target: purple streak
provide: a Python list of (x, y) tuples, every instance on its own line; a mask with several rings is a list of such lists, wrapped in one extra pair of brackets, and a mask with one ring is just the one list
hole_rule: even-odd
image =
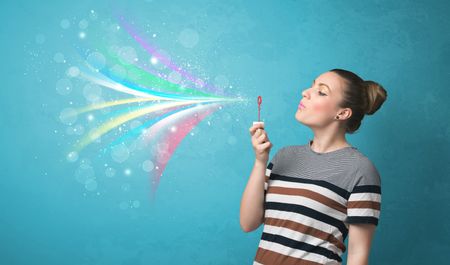
[[(183, 77), (187, 79), (193, 83), (201, 87), (206, 87), (216, 92), (222, 92), (223, 95), (223, 90), (210, 85), (206, 83), (206, 81), (200, 79), (193, 76), (189, 73), (173, 63), (171, 60), (165, 57), (161, 54), (157, 52), (157, 49), (149, 44), (139, 36), (135, 30), (131, 26), (131, 25), (126, 22), (123, 16), (119, 16), (120, 23), (130, 36), (131, 36), (151, 55), (155, 57), (165, 65), (174, 71), (178, 72)], [(208, 90), (204, 92), (209, 92)], [(147, 70), (149, 69), (144, 69)]]

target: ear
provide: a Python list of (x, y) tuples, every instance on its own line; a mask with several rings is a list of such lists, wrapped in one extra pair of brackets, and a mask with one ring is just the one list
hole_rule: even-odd
[(345, 120), (350, 118), (352, 114), (352, 110), (349, 108), (345, 108), (343, 109), (338, 113), (340, 120)]

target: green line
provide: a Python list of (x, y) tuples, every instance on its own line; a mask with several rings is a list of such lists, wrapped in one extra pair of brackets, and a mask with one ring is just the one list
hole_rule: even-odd
[(162, 88), (170, 92), (181, 92), (186, 94), (184, 95), (205, 97), (212, 98), (223, 98), (215, 95), (199, 91), (188, 87), (184, 88), (177, 84), (173, 83), (161, 78), (154, 75), (132, 64), (128, 65), (123, 64), (120, 60), (118, 55), (111, 55), (103, 49), (97, 47), (97, 49), (105, 55), (107, 62), (110, 61), (114, 64), (118, 64), (127, 69), (128, 73), (132, 73), (131, 74), (136, 77), (131, 79), (128, 74), (126, 79), (130, 81), (143, 86), (148, 87)]

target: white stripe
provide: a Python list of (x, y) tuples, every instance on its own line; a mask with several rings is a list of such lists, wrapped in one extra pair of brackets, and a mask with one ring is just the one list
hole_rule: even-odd
[(340, 265), (343, 264), (337, 261), (332, 259), (328, 259), (326, 263), (323, 264), (326, 265)]
[(267, 233), (279, 235), (289, 238), (296, 241), (303, 242), (317, 246), (323, 247), (327, 249), (331, 250), (339, 255), (342, 255), (342, 250), (337, 247), (337, 246), (326, 240), (321, 239), (307, 234), (301, 233), (301, 232), (284, 227), (277, 226), (265, 225), (263, 231)]
[(349, 217), (359, 217), (357, 216), (366, 217), (375, 217), (379, 218), (380, 212), (381, 211), (369, 208), (351, 208), (346, 210)]
[(333, 217), (339, 220), (345, 220), (346, 214), (330, 207), (315, 200), (311, 199), (307, 197), (294, 195), (287, 195), (272, 193), (267, 193), (266, 197), (266, 201), (295, 204), (296, 205), (301, 205), (315, 210), (325, 214)]
[[(266, 168), (264, 179), (266, 176), (270, 177), (271, 171), (271, 169)], [(266, 189), (268, 188), (270, 179), (266, 180), (268, 181), (265, 180), (264, 190), (268, 190)]]
[(342, 234), (339, 229), (326, 223), (316, 219), (300, 214), (292, 212), (278, 211), (279, 210), (265, 209), (265, 217), (275, 218), (277, 219), (288, 220), (306, 225), (322, 231), (324, 232), (333, 234), (336, 238), (341, 239), (342, 238)]
[(319, 185), (306, 183), (301, 183), (286, 181), (280, 180), (276, 179), (278, 180), (272, 180), (271, 182), (271, 186), (274, 186), (290, 188), (305, 189), (313, 191), (327, 197), (336, 201), (342, 205), (346, 205), (347, 202), (346, 199), (341, 196), (333, 191), (329, 189)]
[(262, 264), (256, 261), (255, 262), (254, 260), (253, 265), (265, 265), (263, 264)]
[(319, 263), (321, 263), (326, 257), (323, 256), (315, 253), (312, 253), (301, 250), (295, 249), (282, 245), (278, 243), (262, 240), (260, 240), (259, 247), (282, 254), (288, 256), (295, 258), (300, 258), (311, 261)]
[(352, 193), (349, 198), (349, 201), (361, 201), (359, 200), (366, 201), (372, 201), (381, 202), (381, 195), (377, 193)]

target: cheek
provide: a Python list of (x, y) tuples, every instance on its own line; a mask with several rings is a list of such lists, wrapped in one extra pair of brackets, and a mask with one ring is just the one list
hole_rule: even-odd
[(331, 107), (329, 104), (317, 104), (313, 106), (313, 110), (317, 112), (326, 112), (330, 111)]

